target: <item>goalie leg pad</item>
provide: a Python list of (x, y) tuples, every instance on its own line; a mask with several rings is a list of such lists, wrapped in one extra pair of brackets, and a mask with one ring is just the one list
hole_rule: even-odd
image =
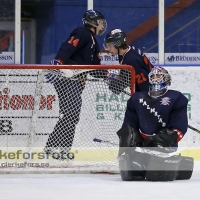
[(178, 175), (176, 179), (177, 180), (186, 180), (191, 178), (193, 172), (194, 164), (194, 159), (191, 157), (189, 157), (181, 156), (182, 159), (181, 160), (179, 167)]
[(166, 158), (163, 158), (155, 156), (151, 156), (146, 171), (146, 179), (150, 181), (171, 181), (175, 180), (178, 174), (178, 171), (181, 160), (182, 159), (181, 156), (174, 156)]
[(131, 181), (133, 180), (132, 175), (130, 164), (130, 159), (128, 154), (124, 155), (122, 155), (118, 157), (119, 165), (119, 167), (121, 178), (123, 181)]
[(137, 152), (136, 152), (131, 155), (128, 154), (122, 155), (118, 157), (120, 174), (123, 181), (135, 181), (144, 180), (145, 178), (145, 166), (147, 162), (148, 164), (148, 159), (149, 155), (142, 154)]

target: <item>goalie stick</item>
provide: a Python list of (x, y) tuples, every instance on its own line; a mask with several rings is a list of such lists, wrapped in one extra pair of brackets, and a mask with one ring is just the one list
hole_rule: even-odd
[[(136, 147), (135, 150), (137, 152), (149, 154), (153, 156), (161, 157), (163, 158), (172, 157), (172, 156), (180, 154), (181, 152), (187, 149), (191, 146), (193, 145), (193, 142), (190, 146), (186, 147), (174, 152), (170, 153), (165, 153), (149, 149), (146, 148)], [(96, 138), (93, 139), (94, 142), (105, 143), (116, 146), (119, 146), (117, 145), (119, 144), (115, 143), (109, 141), (103, 140)]]

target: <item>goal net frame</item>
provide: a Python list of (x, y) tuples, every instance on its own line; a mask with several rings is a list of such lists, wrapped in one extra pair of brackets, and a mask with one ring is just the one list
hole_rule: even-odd
[[(100, 129), (97, 137), (93, 136), (92, 147), (88, 144), (87, 149), (90, 149), (89, 154), (94, 157), (97, 156), (99, 160), (98, 162), (86, 159), (91, 157), (84, 158), (83, 165), (73, 165), (74, 160), (70, 158), (71, 154), (69, 155), (69, 159), (66, 160), (44, 159), (33, 158), (33, 155), (40, 155), (34, 152), (38, 151), (34, 143), (36, 135), (40, 138), (40, 134), (36, 132), (38, 127), (37, 121), (38, 117), (38, 111), (43, 109), (41, 103), (44, 100), (47, 111), (52, 105), (52, 100), (49, 105), (46, 98), (42, 94), (43, 88), (50, 88), (49, 92), (53, 91), (52, 83), (46, 83), (45, 74), (50, 73), (54, 75), (61, 70), (68, 69), (76, 71), (82, 70), (86, 72), (100, 70), (107, 70), (111, 73), (120, 73), (120, 70), (129, 71), (129, 76), (126, 81), (129, 81), (129, 89), (121, 91), (117, 96), (113, 92), (109, 90), (109, 82), (104, 81), (104, 79), (94, 78), (85, 80), (96, 83), (88, 90), (88, 96), (86, 100), (89, 101), (88, 106), (91, 104), (89, 100), (93, 93), (102, 90), (104, 97), (100, 96), (99, 98), (109, 98), (105, 94), (113, 95), (109, 100), (111, 103), (104, 105), (104, 111), (120, 110), (124, 113), (125, 109), (119, 101), (120, 98), (123, 99), (123, 106), (125, 105), (127, 100), (135, 91), (135, 71), (133, 67), (129, 65), (51, 65), (25, 64), (0, 64), (0, 83), (1, 87), (0, 94), (0, 102), (1, 106), (0, 110), (1, 114), (0, 125), (0, 137), (3, 138), (0, 151), (0, 168), (1, 173), (78, 173), (109, 172), (118, 173), (118, 166), (117, 157), (118, 145), (116, 137), (116, 130), (112, 134), (109, 139), (106, 137), (101, 137), (101, 131)], [(13, 129), (20, 129), (20, 126), (25, 126), (19, 122), (19, 123), (12, 126), (11, 120), (17, 118), (18, 114), (22, 112), (23, 119), (28, 118), (30, 123), (29, 130), (27, 137), (26, 145), (18, 146), (15, 144), (18, 142), (22, 142), (24, 133), (20, 131), (16, 134), (11, 133)], [(20, 88), (26, 87), (23, 92), (30, 90), (33, 84), (34, 86), (33, 97), (33, 103), (30, 117), (23, 114), (28, 110), (24, 109), (29, 105), (23, 103), (22, 99), (25, 95), (20, 96), (17, 91), (21, 94)], [(109, 119), (105, 124), (105, 128), (110, 127), (112, 123), (117, 123), (118, 128), (123, 123), (117, 119)], [(79, 151), (86, 151), (81, 147), (75, 149), (72, 155), (76, 156)], [(93, 123), (92, 126), (95, 126), (96, 121), (88, 117), (84, 122)], [(32, 81), (31, 76), (29, 72), (34, 74), (35, 81)], [(21, 83), (19, 88), (16, 83)], [(103, 105), (98, 105), (100, 110)], [(112, 105), (112, 101), (118, 104)], [(115, 139), (116, 140), (112, 140), (112, 135)], [(44, 87), (45, 83), (49, 85)], [(82, 95), (83, 100), (84, 102), (84, 95)], [(52, 97), (49, 94), (49, 99)], [(82, 131), (81, 127), (78, 128)], [(59, 109), (57, 105), (56, 109)], [(88, 141), (82, 141), (86, 143)], [(81, 160), (81, 155), (79, 159)], [(47, 166), (50, 162), (51, 164)]]

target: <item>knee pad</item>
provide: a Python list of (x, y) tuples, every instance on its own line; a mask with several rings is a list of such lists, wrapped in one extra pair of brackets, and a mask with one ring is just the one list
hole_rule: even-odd
[(154, 181), (172, 181), (176, 179), (178, 175), (178, 171), (181, 160), (182, 159), (181, 156), (175, 156), (164, 158), (155, 156), (151, 156), (146, 170), (146, 174), (145, 176), (147, 180)]
[(192, 157), (188, 157), (182, 156), (180, 157), (182, 158), (179, 166), (178, 174), (176, 180), (186, 180), (191, 178), (193, 172), (194, 164), (194, 159)]

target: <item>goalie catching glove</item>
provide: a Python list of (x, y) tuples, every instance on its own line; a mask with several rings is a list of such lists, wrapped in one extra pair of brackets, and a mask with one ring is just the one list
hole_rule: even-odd
[(130, 126), (129, 124), (124, 124), (121, 129), (117, 132), (117, 134), (119, 138), (119, 151), (118, 155), (122, 155), (129, 147), (141, 147), (143, 140), (144, 139), (140, 136), (139, 131), (138, 131)]
[[(52, 84), (56, 83), (56, 82), (64, 77), (65, 78), (71, 78), (73, 75), (73, 71), (69, 69), (62, 69), (58, 70), (52, 70), (52, 74), (51, 72), (45, 75), (46, 79), (47, 79), (47, 83), (52, 83)], [(64, 63), (60, 60), (57, 60), (55, 59), (49, 63), (52, 65), (61, 65)]]

